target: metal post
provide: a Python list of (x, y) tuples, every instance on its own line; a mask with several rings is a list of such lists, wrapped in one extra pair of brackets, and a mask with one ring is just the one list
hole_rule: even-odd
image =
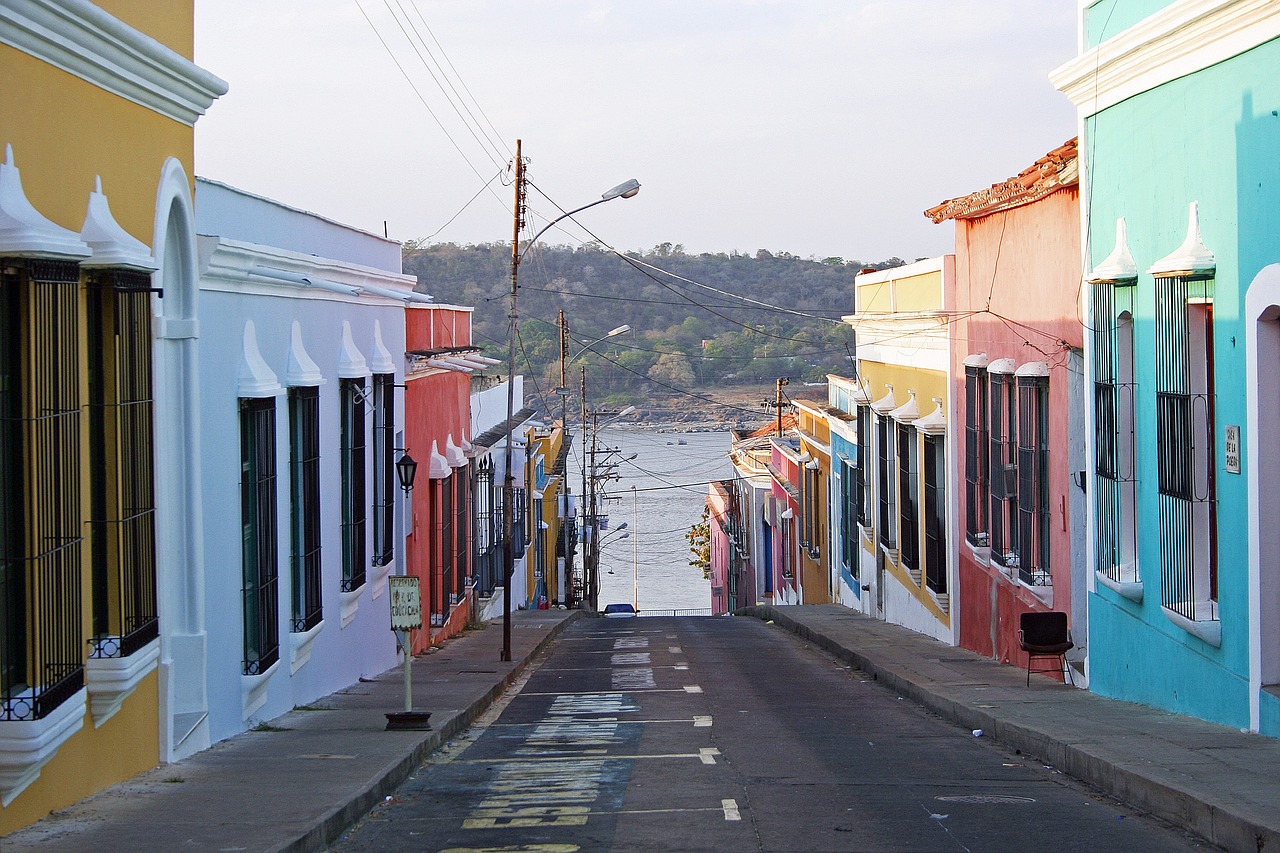
[(515, 413), (514, 394), (516, 339), (518, 331), (518, 315), (517, 304), (518, 294), (519, 236), (522, 229), (525, 211), (525, 193), (523, 163), (521, 155), (521, 141), (517, 139), (515, 156), (515, 191), (511, 267), (511, 325), (508, 360), (508, 381), (504, 489), (504, 566), (503, 643), (500, 661), (511, 661), (511, 617), (512, 583), (514, 572), (513, 530), (514, 510), (514, 481), (512, 469), (512, 451), (513, 439), (511, 429)]

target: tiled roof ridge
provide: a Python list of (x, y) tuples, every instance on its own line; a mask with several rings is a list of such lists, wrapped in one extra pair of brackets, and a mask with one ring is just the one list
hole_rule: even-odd
[(1077, 138), (1072, 138), (1062, 145), (1052, 150), (1014, 177), (968, 195), (946, 200), (924, 212), (935, 224), (950, 219), (964, 219), (987, 215), (1034, 202), (1062, 187), (1075, 184), (1079, 181)]
[[(772, 435), (777, 432), (777, 422), (774, 420), (754, 431), (747, 433), (744, 438), (762, 437)], [(785, 431), (798, 428), (798, 415), (791, 412), (783, 413), (782, 422), (783, 431)]]

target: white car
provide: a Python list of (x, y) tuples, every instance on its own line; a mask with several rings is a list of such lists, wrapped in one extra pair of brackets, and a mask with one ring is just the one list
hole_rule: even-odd
[(614, 603), (612, 604), (607, 604), (603, 612), (603, 616), (607, 618), (616, 618), (635, 617), (639, 615), (631, 603)]

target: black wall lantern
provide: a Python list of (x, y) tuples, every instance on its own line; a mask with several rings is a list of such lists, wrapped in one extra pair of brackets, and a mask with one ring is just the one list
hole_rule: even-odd
[(401, 488), (407, 494), (412, 491), (416, 475), (417, 463), (406, 451), (395, 464), (397, 474)]

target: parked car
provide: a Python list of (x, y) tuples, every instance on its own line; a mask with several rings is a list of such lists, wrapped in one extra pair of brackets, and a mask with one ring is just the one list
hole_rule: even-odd
[(614, 603), (607, 604), (603, 612), (603, 616), (607, 618), (616, 618), (635, 617), (639, 615), (631, 603)]

